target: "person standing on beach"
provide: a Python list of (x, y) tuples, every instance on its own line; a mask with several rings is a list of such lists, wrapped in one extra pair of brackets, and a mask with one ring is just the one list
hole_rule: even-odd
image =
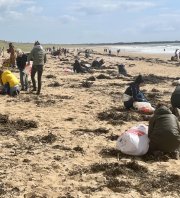
[(176, 56), (178, 61), (180, 57), (180, 50), (178, 49), (176, 49), (175, 54), (175, 58)]
[(10, 53), (10, 65), (11, 67), (15, 67), (15, 62), (16, 58), (14, 46), (12, 43), (9, 43), (9, 50), (8, 48), (7, 52)]
[(21, 90), (23, 91), (27, 91), (28, 89), (28, 76), (24, 71), (26, 65), (27, 59), (27, 55), (23, 53), (24, 52), (20, 49), (15, 50), (17, 51), (17, 56), (16, 61), (18, 69), (19, 69), (20, 75)]
[[(43, 70), (44, 65), (46, 62), (46, 54), (43, 48), (39, 42), (37, 40), (34, 45), (34, 47), (31, 51), (28, 57), (27, 62), (28, 60), (28, 65), (30, 65), (30, 61), (32, 58), (33, 62), (31, 74), (31, 78), (33, 86), (33, 90), (31, 91), (35, 91), (37, 90), (37, 96), (38, 95), (39, 95), (41, 91), (41, 87), (42, 83), (41, 81)], [(37, 88), (36, 90), (36, 86), (35, 75), (37, 71), (38, 86), (38, 90)]]

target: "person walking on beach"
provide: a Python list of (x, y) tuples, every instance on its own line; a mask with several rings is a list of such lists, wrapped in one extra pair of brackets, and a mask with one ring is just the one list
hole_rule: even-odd
[[(32, 83), (33, 85), (33, 90), (31, 91), (36, 91), (37, 89), (37, 95), (39, 95), (41, 91), (41, 87), (42, 83), (41, 81), (43, 70), (44, 65), (46, 62), (46, 54), (43, 48), (39, 42), (37, 40), (34, 45), (34, 47), (31, 51), (28, 57), (27, 62), (28, 60), (28, 65), (30, 65), (30, 61), (32, 58), (33, 62), (31, 76)], [(37, 73), (38, 85), (38, 89), (36, 88), (36, 84), (35, 77), (36, 71)]]

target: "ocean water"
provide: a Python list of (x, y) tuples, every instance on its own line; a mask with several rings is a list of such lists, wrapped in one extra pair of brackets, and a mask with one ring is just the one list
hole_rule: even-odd
[(180, 43), (164, 43), (162, 44), (137, 44), (117, 45), (113, 45), (108, 47), (112, 49), (112, 51), (117, 51), (115, 50), (120, 49), (122, 53), (123, 52), (139, 53), (156, 54), (170, 54), (174, 55), (176, 49), (180, 49)]

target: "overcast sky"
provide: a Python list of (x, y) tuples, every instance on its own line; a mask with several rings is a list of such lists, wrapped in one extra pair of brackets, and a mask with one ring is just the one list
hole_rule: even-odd
[(123, 42), (146, 41), (180, 40), (180, 0), (98, 0), (0, 0), (0, 40), (22, 41), (33, 42), (37, 40), (44, 43), (90, 43), (113, 42)]

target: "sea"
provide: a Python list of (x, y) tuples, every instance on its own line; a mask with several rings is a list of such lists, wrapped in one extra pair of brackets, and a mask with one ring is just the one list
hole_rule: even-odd
[(176, 49), (180, 49), (180, 43), (164, 43), (158, 44), (159, 43), (155, 44), (136, 44), (114, 45), (107, 47), (112, 49), (112, 51), (117, 51), (117, 49), (120, 49), (121, 52), (139, 53), (156, 54), (174, 54)]

